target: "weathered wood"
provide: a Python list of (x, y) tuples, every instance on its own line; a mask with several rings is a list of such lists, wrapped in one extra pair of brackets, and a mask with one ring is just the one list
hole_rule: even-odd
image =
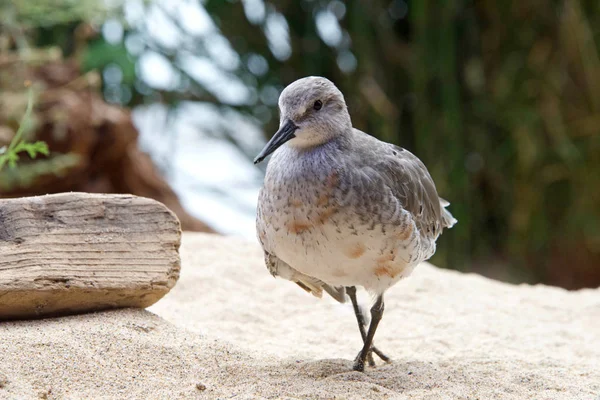
[(180, 266), (179, 250), (181, 231), (177, 217), (162, 204), (154, 200), (128, 195), (107, 195), (76, 193), (66, 193), (45, 196), (0, 200), (0, 320), (59, 315), (121, 307), (147, 307), (160, 299), (174, 286), (179, 276)]

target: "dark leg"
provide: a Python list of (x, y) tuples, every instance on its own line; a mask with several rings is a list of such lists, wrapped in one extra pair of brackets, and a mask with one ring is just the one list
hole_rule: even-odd
[[(366, 340), (366, 336), (365, 323), (364, 317), (360, 308), (357, 301), (356, 292), (356, 287), (352, 286), (353, 287), (346, 287), (346, 292), (349, 296), (351, 300), (353, 307), (354, 312), (357, 320), (363, 343), (363, 345)], [(372, 367), (376, 365), (373, 359), (372, 351), (368, 354), (367, 358), (368, 364)]]
[(363, 348), (355, 360), (353, 368), (356, 371), (364, 372), (364, 364), (371, 349), (373, 341), (374, 336), (378, 325), (383, 315), (384, 307), (383, 297), (384, 296), (380, 295), (371, 309), (371, 322), (365, 339)]
[[(346, 292), (349, 296), (351, 300), (363, 342), (364, 344), (367, 338), (367, 334), (365, 330), (365, 322), (364, 317), (360, 308), (357, 301), (356, 292), (356, 287), (346, 287)], [(372, 346), (367, 357), (367, 360), (370, 366), (374, 366), (375, 364), (372, 355), (373, 352), (379, 356), (383, 361), (387, 362), (391, 359), (384, 354), (374, 346)]]

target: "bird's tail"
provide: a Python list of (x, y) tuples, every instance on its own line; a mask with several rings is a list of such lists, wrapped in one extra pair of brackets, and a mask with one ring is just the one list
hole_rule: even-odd
[(442, 209), (442, 223), (444, 228), (450, 228), (452, 227), (458, 222), (446, 208), (451, 204), (446, 200), (441, 198), (440, 197), (440, 202)]

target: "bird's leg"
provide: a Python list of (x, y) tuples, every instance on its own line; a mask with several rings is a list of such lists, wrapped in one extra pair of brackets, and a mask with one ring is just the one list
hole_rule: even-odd
[[(367, 335), (365, 328), (366, 324), (365, 323), (364, 317), (358, 303), (356, 295), (356, 287), (352, 286), (350, 287), (346, 287), (346, 292), (349, 296), (351, 300), (353, 307), (354, 312), (357, 320), (363, 343), (366, 341)], [(390, 362), (390, 358), (388, 357), (373, 345), (372, 345), (367, 357), (367, 360), (370, 366), (375, 366), (372, 354), (373, 352), (379, 356), (379, 358), (386, 362)]]
[(371, 308), (371, 320), (369, 328), (364, 342), (364, 346), (356, 358), (354, 363), (353, 370), (363, 372), (364, 370), (364, 364), (367, 358), (368, 354), (371, 350), (372, 345), (374, 336), (378, 325), (381, 319), (383, 314), (384, 308), (383, 296), (379, 295), (375, 303)]
[[(346, 288), (346, 292), (349, 296), (351, 300), (353, 307), (354, 312), (357, 320), (363, 343), (363, 345), (366, 340), (366, 336), (365, 323), (364, 317), (360, 308), (357, 301), (356, 292), (356, 287), (352, 286)], [(369, 351), (367, 358), (368, 363), (371, 367), (376, 366), (372, 355), (372, 351)]]

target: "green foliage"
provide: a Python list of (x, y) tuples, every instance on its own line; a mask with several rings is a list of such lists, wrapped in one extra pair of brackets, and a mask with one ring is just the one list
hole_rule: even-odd
[(55, 176), (59, 178), (67, 174), (75, 167), (81, 164), (81, 158), (79, 155), (70, 153), (66, 154), (59, 154), (53, 151), (53, 156), (46, 159), (39, 159), (34, 162), (19, 164), (17, 168), (11, 169), (11, 168), (0, 171), (0, 193), (13, 191), (20, 189), (25, 191), (33, 185), (42, 177)]
[(28, 92), (28, 101), (26, 111), (19, 127), (15, 135), (8, 146), (0, 149), (0, 172), (7, 165), (12, 168), (15, 168), (18, 160), (19, 160), (19, 154), (25, 152), (29, 155), (30, 158), (35, 159), (40, 154), (47, 156), (49, 153), (48, 145), (42, 141), (30, 142), (23, 140), (23, 135), (25, 131), (32, 113), (33, 105), (33, 90), (30, 88)]
[(89, 21), (107, 16), (112, 8), (120, 4), (117, 2), (113, 2), (113, 7), (108, 7), (106, 2), (99, 0), (38, 0), (34, 1), (24, 0), (11, 0), (0, 5), (0, 13), (3, 17), (5, 22), (10, 22), (23, 28), (36, 27), (54, 27), (81, 21)]
[(597, 122), (600, 118), (600, 49), (598, 40), (600, 16), (600, 3), (581, 1), (556, 2), (540, 9), (535, 1), (484, 2), (471, 6), (466, 2), (432, 8), (435, 2), (418, 2), (413, 9), (415, 60), (413, 68), (413, 91), (418, 101), (415, 111), (415, 150), (426, 162), (444, 194), (452, 200), (452, 210), (460, 222), (450, 235), (445, 235), (436, 261), (446, 265), (463, 265), (468, 262), (500, 257), (512, 265), (509, 275), (565, 285), (595, 275), (598, 280), (600, 256), (600, 195), (598, 182), (600, 175), (600, 129)]
[[(46, 143), (41, 141), (30, 143), (24, 141), (20, 141), (19, 143), (14, 146), (9, 146), (4, 152), (6, 153), (0, 154), (0, 172), (6, 163), (10, 168), (15, 168), (16, 164), (19, 159), (19, 153), (26, 152), (32, 159), (36, 158), (38, 154), (47, 155), (49, 154), (49, 150)], [(11, 141), (11, 145), (14, 143)]]

